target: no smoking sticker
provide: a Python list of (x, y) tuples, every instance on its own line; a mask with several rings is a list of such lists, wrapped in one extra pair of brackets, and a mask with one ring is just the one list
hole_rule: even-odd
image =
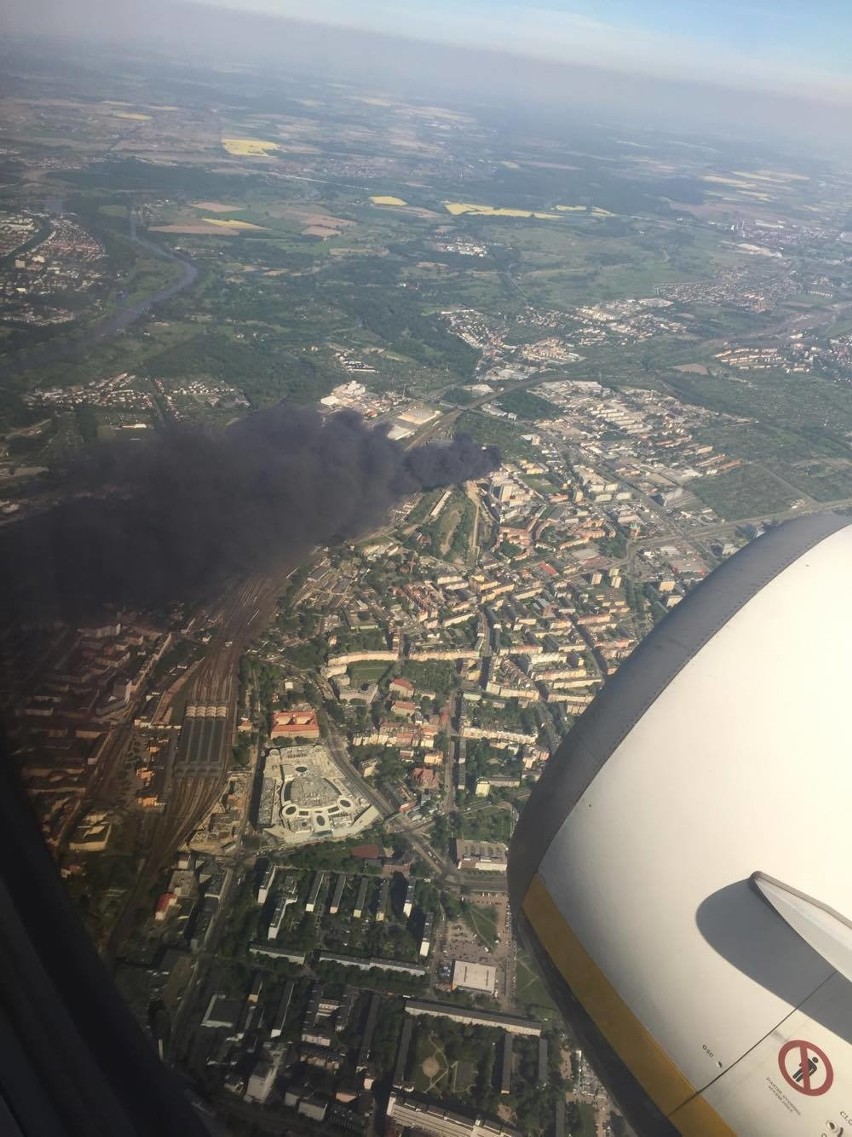
[(800, 1093), (810, 1096), (820, 1096), (830, 1089), (834, 1079), (833, 1067), (826, 1054), (815, 1044), (802, 1040), (790, 1040), (782, 1047), (778, 1055), (779, 1068), (787, 1084)]

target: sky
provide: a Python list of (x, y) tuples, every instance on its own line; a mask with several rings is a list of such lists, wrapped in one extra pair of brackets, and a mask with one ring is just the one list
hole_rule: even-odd
[(467, 102), (496, 97), (508, 105), (541, 108), (594, 121), (594, 115), (665, 129), (672, 127), (780, 142), (852, 158), (852, 0), (0, 0), (0, 46), (6, 33), (47, 34), (55, 44), (74, 38), (124, 49), (150, 48), (199, 66), (256, 67), (279, 72), (307, 72), (345, 82), (369, 83), (373, 89)]
[(848, 0), (530, 0), (346, 0), (224, 0), (200, 0), (206, 3), (450, 44), (491, 49), (679, 79), (695, 78), (727, 85), (852, 98), (852, 3)]

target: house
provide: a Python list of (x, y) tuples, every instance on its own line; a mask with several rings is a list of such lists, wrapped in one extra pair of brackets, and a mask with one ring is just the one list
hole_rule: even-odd
[(412, 699), (415, 689), (414, 683), (408, 679), (403, 677), (397, 677), (392, 680), (389, 686), (389, 691), (393, 694), (401, 696), (404, 699)]
[(277, 711), (273, 713), (270, 734), (271, 739), (280, 739), (285, 738), (314, 740), (319, 738), (320, 732), (316, 712), (311, 708), (292, 711)]

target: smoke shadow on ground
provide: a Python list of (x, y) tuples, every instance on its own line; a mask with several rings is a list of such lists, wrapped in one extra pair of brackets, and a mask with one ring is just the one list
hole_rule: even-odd
[(177, 424), (140, 441), (127, 441), (98, 447), (68, 473), (61, 500), (44, 513), (5, 527), (0, 537), (0, 602), (6, 616), (48, 611), (71, 623), (87, 619), (107, 607), (160, 608), (209, 598), (227, 580), (283, 561), (295, 565), (315, 546), (350, 539), (381, 523), (398, 500), (415, 492), (484, 476), (499, 466), (499, 452), (462, 436), (405, 451), (382, 427), (369, 426), (355, 411), (324, 415), (309, 409), (280, 404), (250, 415), (222, 431)]

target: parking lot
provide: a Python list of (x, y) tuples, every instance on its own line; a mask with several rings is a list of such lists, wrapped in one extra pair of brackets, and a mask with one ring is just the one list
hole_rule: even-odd
[(504, 895), (474, 893), (468, 897), (465, 913), (444, 925), (437, 945), (435, 983), (449, 985), (453, 960), (460, 960), (464, 962), (494, 966), (497, 971), (497, 986), (496, 997), (501, 1008), (508, 1009), (513, 1005), (514, 947), (508, 915), (508, 902)]

